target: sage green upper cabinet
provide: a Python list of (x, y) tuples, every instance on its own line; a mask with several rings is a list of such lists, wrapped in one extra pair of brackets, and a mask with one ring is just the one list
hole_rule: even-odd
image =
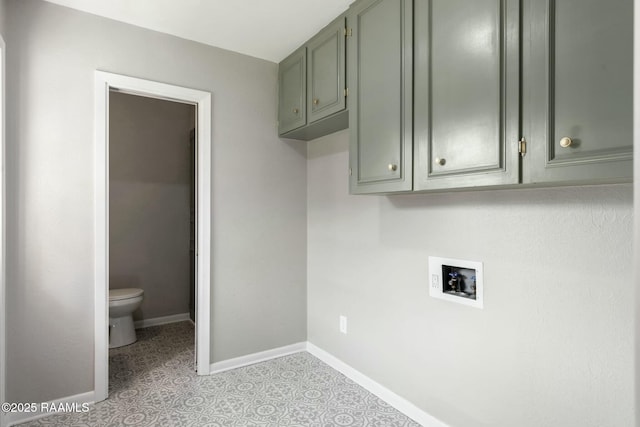
[(345, 17), (341, 16), (332, 22), (297, 51), (279, 64), (280, 99), (279, 110), (279, 134), (284, 137), (293, 139), (310, 140), (348, 127), (348, 115), (346, 102), (345, 59)]
[(308, 83), (307, 110), (309, 114), (309, 122), (314, 122), (346, 108), (345, 87), (345, 19), (341, 18), (334, 22), (311, 40), (307, 43), (308, 61)]
[(414, 190), (428, 190), (514, 184), (519, 183), (519, 157), (518, 150), (520, 107), (520, 39), (520, 0), (415, 0), (414, 132), (415, 138)]
[(632, 177), (633, 111), (633, 0), (525, 0), (523, 7), (524, 36), (527, 41), (523, 46), (523, 134), (527, 140), (527, 153), (523, 160), (523, 182), (528, 183), (570, 184), (576, 183), (629, 181)]
[(355, 194), (412, 191), (412, 29), (412, 0), (362, 0), (353, 5), (348, 12), (347, 25), (351, 34), (347, 42), (348, 57), (347, 72), (349, 84), (350, 172), (350, 193)]
[(279, 68), (279, 134), (285, 134), (306, 124), (306, 47), (302, 47), (296, 51), (280, 63)]

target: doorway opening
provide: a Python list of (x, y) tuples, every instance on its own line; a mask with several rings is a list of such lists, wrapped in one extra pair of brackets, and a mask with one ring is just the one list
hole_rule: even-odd
[[(110, 321), (109, 329), (110, 349), (130, 344), (135, 338), (135, 329), (189, 320), (195, 323), (195, 225), (196, 221), (195, 200), (195, 104), (185, 103), (136, 95), (111, 89), (109, 96), (109, 299), (114, 301), (109, 313)], [(141, 293), (139, 297), (125, 298)]]
[[(114, 155), (110, 142), (110, 101), (118, 102), (129, 97), (140, 100), (140, 97), (192, 106), (195, 120), (193, 131), (185, 136), (188, 149), (193, 162), (190, 174), (194, 191), (186, 197), (193, 197), (194, 210), (188, 214), (193, 221), (193, 256), (189, 262), (195, 283), (194, 302), (196, 372), (200, 375), (208, 375), (210, 368), (209, 356), (210, 348), (210, 252), (211, 138), (211, 94), (207, 92), (109, 73), (96, 71), (95, 80), (96, 117), (95, 186), (96, 200), (95, 215), (95, 401), (105, 400), (108, 394), (108, 378), (109, 318), (108, 296), (110, 276), (110, 192), (112, 184), (110, 180), (110, 155)], [(122, 281), (114, 287), (122, 287), (128, 281), (125, 273), (119, 278), (112, 276), (111, 280)], [(115, 184), (113, 189), (121, 196), (131, 189), (124, 191)], [(135, 168), (130, 161), (129, 170), (125, 166), (124, 177)], [(149, 151), (149, 162), (153, 162), (156, 153)], [(123, 170), (118, 170), (117, 175), (122, 176)], [(117, 218), (118, 224), (123, 222), (123, 218)], [(121, 198), (113, 203), (121, 203)], [(138, 252), (133, 248), (130, 253)]]

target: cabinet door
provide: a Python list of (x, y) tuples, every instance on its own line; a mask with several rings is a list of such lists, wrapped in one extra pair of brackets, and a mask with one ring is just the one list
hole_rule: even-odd
[(519, 24), (520, 8), (518, 0), (416, 0), (415, 13), (415, 110), (414, 122), (415, 142), (414, 189), (422, 190), (473, 187), (519, 183), (519, 159), (517, 148), (519, 137)]
[(349, 11), (348, 24), (352, 34), (348, 39), (349, 122), (350, 128), (350, 191), (355, 194), (406, 191), (412, 190), (412, 0), (372, 0), (359, 2)]
[(305, 125), (306, 123), (306, 48), (302, 47), (284, 60), (279, 65), (279, 134), (281, 135)]
[(523, 48), (523, 132), (528, 141), (528, 150), (523, 163), (524, 183), (582, 183), (632, 180), (633, 112), (633, 0), (525, 0), (522, 20), (526, 23), (523, 36), (530, 40)]
[(345, 18), (340, 18), (333, 23), (310, 41), (307, 46), (308, 63), (307, 74), (308, 85), (307, 108), (309, 115), (308, 119), (310, 123), (345, 109), (345, 41), (344, 31), (345, 27)]

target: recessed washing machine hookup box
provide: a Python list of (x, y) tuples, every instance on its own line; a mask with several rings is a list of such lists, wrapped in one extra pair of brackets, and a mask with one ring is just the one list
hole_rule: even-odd
[(483, 266), (481, 262), (437, 257), (429, 256), (430, 295), (433, 297), (482, 309), (483, 307)]

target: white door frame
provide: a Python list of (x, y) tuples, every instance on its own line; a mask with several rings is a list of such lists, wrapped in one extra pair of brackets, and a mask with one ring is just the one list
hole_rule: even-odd
[(198, 375), (208, 375), (210, 367), (210, 258), (211, 202), (211, 93), (167, 84), (99, 71), (95, 71), (95, 266), (95, 402), (106, 399), (108, 395), (108, 320), (109, 240), (109, 90), (117, 90), (144, 96), (194, 104), (197, 106), (196, 126), (197, 132), (196, 200), (197, 210), (196, 228), (197, 232), (196, 263), (196, 343), (197, 371)]
[[(6, 266), (5, 262), (6, 248), (6, 239), (5, 228), (6, 214), (5, 203), (6, 199), (5, 144), (6, 101), (5, 82), (5, 43), (1, 35), (0, 37), (0, 316), (2, 316), (0, 322), (0, 402), (6, 402), (6, 339), (5, 335), (6, 331)], [(0, 427), (6, 425), (6, 414), (0, 411)]]

